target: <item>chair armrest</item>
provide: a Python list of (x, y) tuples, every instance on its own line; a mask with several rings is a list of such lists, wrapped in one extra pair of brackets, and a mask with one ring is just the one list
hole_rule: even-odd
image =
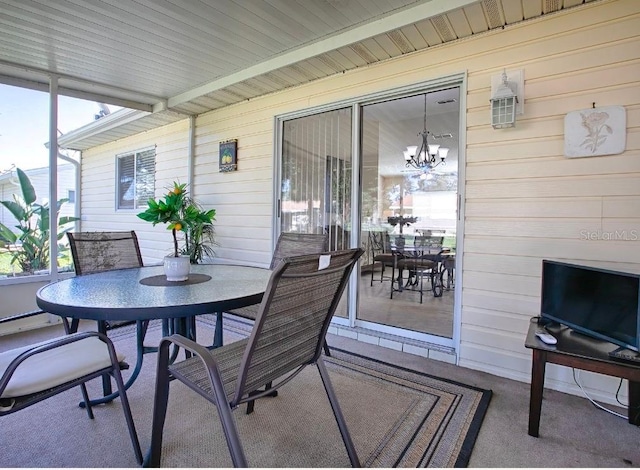
[(26, 312), (13, 315), (6, 317), (0, 318), (0, 324), (6, 323), (38, 315), (42, 314), (47, 313), (42, 310), (34, 310), (32, 311)]
[[(59, 374), (54, 374), (57, 370), (40, 369), (40, 374), (25, 376), (23, 368), (18, 382), (27, 384), (17, 386), (28, 389), (24, 394), (35, 393), (46, 388), (54, 387), (73, 379), (101, 369), (116, 366), (121, 360), (116, 353), (112, 343), (104, 334), (94, 331), (87, 331), (59, 337), (28, 346), (6, 351), (0, 355), (0, 370), (2, 374), (0, 378), (0, 396), (4, 393), (7, 386), (15, 373), (25, 361), (34, 356), (40, 355), (72, 343), (76, 343), (94, 337), (103, 342), (108, 351), (109, 359), (109, 365), (106, 357), (89, 356), (95, 349), (89, 344), (84, 345), (83, 349), (77, 350), (72, 354), (78, 354), (78, 350), (82, 354), (81, 369), (75, 369), (71, 367), (62, 367)], [(46, 361), (53, 361), (52, 368), (54, 364), (64, 365), (69, 357), (70, 351), (66, 350), (50, 357), (45, 356)], [(49, 380), (55, 382), (53, 385), (43, 386), (42, 384), (48, 384)]]
[(160, 361), (164, 362), (163, 367), (168, 367), (169, 353), (169, 346), (173, 344), (183, 348), (187, 351), (191, 352), (195, 357), (187, 360), (195, 360), (196, 357), (204, 364), (212, 387), (214, 398), (217, 403), (221, 403), (228, 402), (221, 375), (216, 361), (207, 348), (181, 335), (174, 334), (162, 339), (159, 346), (159, 360), (158, 367), (160, 367)]
[(191, 353), (200, 357), (209, 355), (208, 352), (209, 352), (207, 348), (184, 336), (178, 334), (174, 334), (167, 337), (162, 338), (160, 345), (160, 349), (166, 344), (168, 349), (169, 343), (174, 344), (178, 346), (183, 348)]

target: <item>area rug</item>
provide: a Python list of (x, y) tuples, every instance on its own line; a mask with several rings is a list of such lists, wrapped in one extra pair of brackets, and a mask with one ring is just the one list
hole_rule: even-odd
[[(368, 467), (466, 467), (491, 397), (491, 391), (406, 369), (349, 352), (333, 348), (325, 361), (362, 465)], [(3, 418), (0, 434), (3, 450), (0, 454), (0, 467), (136, 467), (119, 402), (95, 408), (96, 420), (89, 420), (85, 412), (77, 407), (79, 391), (72, 390), (33, 407)], [(243, 406), (234, 411), (234, 416), (250, 467), (349, 467), (349, 461), (316, 367), (308, 367), (298, 377), (281, 389), (278, 397), (258, 400), (254, 414), (246, 415)], [(169, 406), (165, 428), (162, 467), (232, 467), (215, 408), (181, 383), (173, 382), (171, 386)], [(148, 354), (138, 379), (128, 393), (144, 454), (149, 444), (156, 354)], [(117, 348), (134, 360), (133, 330), (122, 329), (112, 336)], [(250, 327), (240, 322), (225, 322), (225, 342), (245, 337)], [(205, 318), (198, 322), (199, 341), (209, 342), (213, 320)], [(157, 343), (160, 337), (159, 326), (153, 325), (148, 333), (147, 344)], [(100, 391), (97, 383), (91, 387), (94, 396)]]

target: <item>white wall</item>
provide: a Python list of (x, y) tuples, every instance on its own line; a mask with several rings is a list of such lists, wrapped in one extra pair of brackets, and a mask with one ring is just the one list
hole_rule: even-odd
[[(209, 113), (197, 118), (194, 194), (204, 205), (217, 209), (218, 260), (267, 266), (271, 243), (274, 116), (467, 71), (465, 154), (465, 225), (463, 265), (456, 288), (462, 288), (462, 319), (459, 358), (460, 365), (528, 382), (530, 374), (530, 353), (523, 345), (530, 317), (539, 313), (541, 259), (602, 260), (619, 269), (640, 265), (640, 242), (629, 240), (581, 240), (582, 230), (640, 229), (640, 2), (633, 0), (605, 0), (412, 54)], [(186, 173), (187, 121), (87, 151), (83, 156), (83, 229), (135, 229), (140, 232), (144, 257), (159, 256), (169, 235), (140, 224), (133, 214), (114, 214), (114, 154), (158, 144), (158, 187)], [(627, 150), (621, 155), (569, 160), (563, 157), (564, 116), (569, 112), (591, 107), (594, 102), (598, 106), (623, 105), (627, 114)], [(495, 130), (490, 126), (489, 104), (491, 77), (505, 69), (523, 69), (525, 80), (525, 111), (513, 129)], [(238, 139), (238, 172), (218, 173), (218, 144), (232, 138)], [(583, 373), (596, 396), (610, 401), (617, 385), (613, 380)], [(568, 369), (549, 366), (547, 386), (576, 392)]]
[(138, 236), (144, 263), (149, 264), (157, 263), (172, 250), (172, 235), (163, 225), (154, 227), (138, 218), (137, 214), (146, 208), (126, 210), (116, 210), (116, 155), (150, 147), (156, 145), (156, 198), (161, 197), (169, 187), (173, 187), (173, 181), (187, 182), (188, 155), (187, 148), (188, 120), (180, 121), (139, 135), (133, 138), (119, 140), (84, 153), (82, 157), (82, 170), (81, 231), (102, 231), (135, 230)]

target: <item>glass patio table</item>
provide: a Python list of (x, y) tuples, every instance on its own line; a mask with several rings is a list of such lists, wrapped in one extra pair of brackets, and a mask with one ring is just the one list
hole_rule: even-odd
[[(79, 319), (91, 320), (136, 321), (138, 325), (138, 351), (136, 365), (127, 383), (127, 388), (134, 382), (141, 369), (145, 350), (142, 346), (148, 320), (167, 319), (182, 327), (179, 331), (195, 340), (195, 315), (216, 313), (216, 320), (213, 347), (222, 346), (222, 330), (223, 312), (261, 302), (271, 274), (270, 270), (261, 268), (235, 265), (212, 264), (208, 265), (192, 265), (188, 281), (166, 282), (162, 265), (109, 271), (72, 277), (49, 284), (39, 289), (36, 295), (36, 303), (43, 311), (71, 319), (70, 333), (77, 330)], [(101, 403), (112, 400), (118, 394), (105, 391), (105, 397), (94, 402)]]

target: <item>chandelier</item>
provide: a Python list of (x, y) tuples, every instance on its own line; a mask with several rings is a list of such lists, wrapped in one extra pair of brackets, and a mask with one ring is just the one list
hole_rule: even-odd
[(441, 147), (439, 144), (429, 144), (427, 138), (429, 133), (426, 127), (427, 112), (427, 96), (425, 92), (424, 97), (424, 130), (416, 135), (422, 136), (422, 142), (420, 146), (408, 146), (404, 153), (405, 162), (407, 167), (412, 167), (421, 170), (428, 171), (440, 165), (445, 163), (445, 159), (450, 149)]

